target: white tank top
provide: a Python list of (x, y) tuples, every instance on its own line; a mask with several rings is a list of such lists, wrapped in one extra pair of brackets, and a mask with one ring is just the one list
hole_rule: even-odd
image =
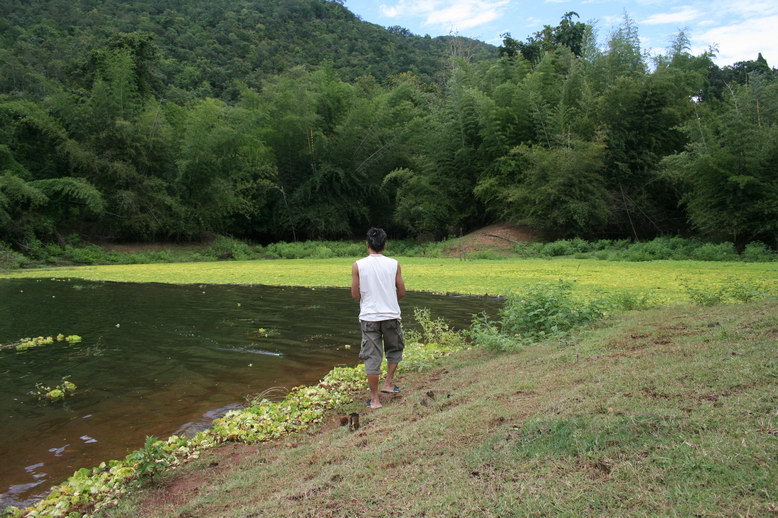
[(397, 261), (379, 254), (372, 254), (357, 261), (360, 283), (360, 310), (359, 319), (366, 321), (379, 321), (397, 319), (401, 319), (401, 313), (397, 298), (396, 283), (396, 277), (398, 265)]

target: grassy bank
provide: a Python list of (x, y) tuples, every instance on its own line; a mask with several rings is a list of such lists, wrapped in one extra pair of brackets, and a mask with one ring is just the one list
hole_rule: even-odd
[[(641, 293), (656, 299), (658, 303), (689, 300), (684, 284), (709, 288), (734, 282), (775, 284), (778, 274), (778, 263), (707, 262), (694, 261), (608, 262), (591, 259), (507, 259), (498, 261), (482, 260), (465, 261), (443, 258), (400, 258), (407, 286), (414, 290), (476, 294), (505, 294), (523, 289), (533, 284), (561, 279), (575, 281), (577, 289), (588, 295), (599, 291)], [(159, 282), (180, 284), (217, 283), (314, 286), (349, 286), (351, 258), (264, 261), (232, 261), (162, 264), (87, 266), (22, 270), (0, 273), (0, 278), (80, 278), (90, 280), (132, 282)]]
[(775, 412), (778, 403), (776, 349), (778, 334), (778, 302), (774, 300), (742, 305), (633, 312), (614, 318), (563, 342), (544, 342), (513, 354), (500, 354), (477, 348), (440, 361), (433, 371), (402, 375), (406, 388), (402, 397), (386, 400), (382, 411), (362, 413), (362, 428), (354, 434), (336, 425), (263, 445), (232, 445), (211, 450), (196, 461), (167, 474), (160, 485), (135, 494), (99, 516), (106, 518), (129, 516), (402, 516), (651, 515), (765, 516), (778, 510), (775, 490), (778, 423)]

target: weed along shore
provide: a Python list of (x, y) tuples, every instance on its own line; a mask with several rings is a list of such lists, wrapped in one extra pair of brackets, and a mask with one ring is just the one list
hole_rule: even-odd
[[(361, 366), (335, 368), (317, 384), (294, 388), (280, 401), (261, 394), (192, 437), (147, 438), (144, 447), (120, 459), (81, 469), (35, 505), (25, 509), (7, 508), (6, 516), (303, 516), (422, 516), (496, 516), (534, 514), (602, 515), (691, 514), (766, 514), (776, 509), (772, 485), (778, 476), (775, 455), (778, 305), (773, 264), (670, 262), (608, 264), (592, 260), (509, 260), (489, 262), (412, 258), (402, 261), (407, 284), (419, 290), (510, 295), (497, 318), (481, 316), (466, 331), (456, 331), (428, 311), (417, 310), (413, 316), (421, 330), (407, 333), (406, 355), (400, 370), (402, 395), (386, 395), (384, 409), (364, 410), (365, 379)], [(349, 259), (331, 259), (107, 266), (11, 272), (3, 277), (68, 277), (129, 282), (206, 283), (347, 286)], [(361, 427), (354, 432), (337, 425), (340, 416), (360, 412)]]

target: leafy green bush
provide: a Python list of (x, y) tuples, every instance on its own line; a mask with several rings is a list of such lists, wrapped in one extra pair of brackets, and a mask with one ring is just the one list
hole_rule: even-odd
[(259, 258), (274, 259), (330, 258), (335, 257), (360, 257), (367, 254), (367, 250), (363, 244), (350, 242), (326, 241), (307, 241), (303, 242), (279, 242), (270, 244), (263, 247), (257, 247), (256, 254)]
[(733, 243), (722, 243), (718, 244), (706, 243), (700, 246), (691, 252), (691, 258), (696, 260), (711, 261), (726, 261), (739, 259)]
[(251, 247), (247, 244), (241, 241), (225, 236), (219, 236), (210, 246), (210, 253), (219, 260), (245, 260), (250, 259), (254, 256)]
[(487, 315), (482, 314), (474, 316), (470, 329), (466, 331), (467, 336), (472, 339), (474, 343), (485, 348), (498, 351), (511, 352), (519, 350), (522, 346), (521, 342), (514, 337), (501, 332), (498, 323), (490, 320)]
[(546, 243), (542, 250), (543, 255), (552, 257), (573, 255), (578, 251), (574, 245), (568, 240), (558, 240), (550, 243)]
[(655, 302), (649, 294), (643, 293), (637, 293), (626, 291), (622, 291), (609, 294), (604, 300), (611, 310), (616, 311), (629, 311), (641, 309), (646, 309), (655, 306)]
[(436, 344), (443, 347), (460, 348), (465, 346), (466, 344), (463, 334), (453, 329), (441, 318), (433, 318), (429, 309), (425, 308), (414, 308), (414, 319), (417, 325), (421, 328), (419, 331), (411, 330), (406, 331), (406, 342), (417, 342), (425, 344)]
[(152, 481), (168, 467), (174, 459), (174, 455), (169, 452), (164, 448), (166, 442), (159, 440), (153, 436), (147, 436), (145, 442), (144, 447), (131, 453), (127, 458), (128, 462), (134, 467), (137, 479), (141, 481)]
[(0, 270), (7, 270), (26, 267), (30, 264), (30, 260), (28, 258), (21, 254), (12, 250), (8, 245), (0, 242)]
[(512, 251), (520, 257), (527, 258), (541, 257), (543, 255), (542, 251), (544, 247), (544, 244), (539, 242), (521, 242), (512, 245)]
[(751, 262), (766, 262), (778, 260), (778, 255), (763, 243), (761, 242), (750, 242), (745, 248), (741, 256), (744, 261)]
[[(63, 249), (61, 257), (66, 260), (74, 263), (90, 265), (99, 264), (110, 264), (116, 262), (114, 258), (114, 253), (105, 250), (99, 247), (93, 245), (89, 245), (79, 248), (67, 245)], [(49, 262), (56, 262), (56, 257), (50, 257)]]
[(699, 287), (692, 284), (687, 280), (683, 280), (681, 283), (688, 297), (696, 304), (702, 306), (712, 306), (720, 304), (725, 300), (726, 293), (721, 287), (717, 288), (706, 286)]
[(731, 277), (725, 281), (725, 286), (721, 289), (722, 293), (731, 299), (738, 302), (748, 302), (762, 298), (770, 294), (770, 289), (764, 283), (753, 281), (745, 281)]
[(527, 340), (532, 340), (561, 335), (574, 327), (590, 323), (604, 316), (606, 304), (598, 300), (583, 302), (576, 300), (572, 297), (572, 284), (564, 280), (554, 284), (543, 284), (532, 287), (523, 294), (513, 295), (508, 298), (500, 312), (501, 332)]
[(468, 259), (493, 260), (499, 260), (509, 258), (504, 254), (502, 254), (497, 251), (493, 250), (479, 250), (481, 251), (476, 251), (469, 254), (467, 256)]

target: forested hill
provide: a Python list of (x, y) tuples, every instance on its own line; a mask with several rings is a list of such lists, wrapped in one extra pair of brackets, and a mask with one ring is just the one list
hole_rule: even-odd
[(387, 29), (361, 20), (337, 1), (306, 0), (46, 0), (31, 2), (24, 0), (4, 0), (0, 5), (0, 56), (6, 69), (0, 80), (0, 91), (35, 90), (37, 76), (44, 76), (72, 86), (83, 86), (84, 80), (93, 78), (95, 53), (125, 41), (133, 32), (139, 46), (147, 37), (157, 55), (147, 55), (155, 60), (149, 74), (156, 91), (175, 101), (206, 96), (228, 99), (237, 97), (236, 79), (256, 89), (268, 74), (277, 74), (297, 65), (317, 68), (329, 62), (344, 80), (352, 80), (359, 76), (371, 75), (381, 82), (398, 73), (411, 72), (425, 81), (440, 80), (449, 54), (458, 52), (483, 57), (496, 55), (496, 47), (462, 37), (420, 37), (398, 27)]
[(692, 44), (681, 31), (664, 54), (647, 61), (635, 23), (627, 17), (602, 45), (593, 39), (594, 30), (571, 12), (522, 41), (507, 36), (493, 58), (485, 45), (460, 38), (422, 39), (399, 29), (388, 30), (362, 22), (336, 2), (317, 0), (250, 1), (230, 0), (104, 0), (0, 1), (2, 40), (0, 78), (0, 267), (4, 243), (32, 254), (50, 241), (68, 242), (71, 234), (106, 240), (192, 239), (209, 232), (261, 240), (352, 237), (376, 223), (396, 234), (445, 237), (499, 220), (527, 224), (556, 236), (647, 238), (680, 234), (735, 241), (742, 246), (754, 239), (778, 245), (778, 74), (762, 57), (719, 69), (710, 52), (692, 55)]

